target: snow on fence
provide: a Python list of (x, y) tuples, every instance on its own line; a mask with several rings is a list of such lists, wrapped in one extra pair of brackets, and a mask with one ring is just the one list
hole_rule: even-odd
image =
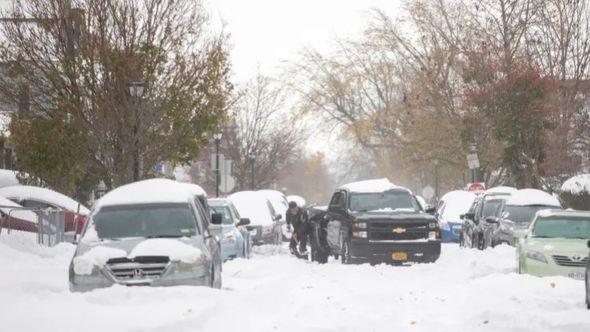
[[(22, 231), (36, 234), (37, 244), (48, 246), (53, 246), (61, 242), (73, 242), (75, 234), (70, 234), (71, 232), (65, 233), (66, 211), (57, 209), (40, 209), (23, 207), (5, 206), (0, 205), (3, 215), (0, 220), (0, 236), (4, 233), (10, 235), (13, 231)], [(78, 229), (76, 224), (74, 229)]]

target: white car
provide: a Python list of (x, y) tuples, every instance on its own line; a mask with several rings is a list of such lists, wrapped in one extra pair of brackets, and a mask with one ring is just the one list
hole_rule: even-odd
[(281, 215), (281, 218), (285, 223), (283, 223), (281, 228), (283, 241), (289, 241), (292, 235), (292, 231), (288, 230), (286, 223), (287, 209), (288, 211), (288, 203), (289, 201), (285, 195), (280, 191), (272, 190), (266, 189), (268, 190), (258, 190), (258, 192), (264, 195), (268, 199), (276, 213)]
[(243, 191), (232, 194), (228, 198), (234, 205), (242, 218), (247, 218), (251, 221), (247, 227), (250, 233), (253, 244), (280, 244), (282, 237), (282, 218), (281, 214), (277, 213), (268, 199), (262, 193), (253, 191)]

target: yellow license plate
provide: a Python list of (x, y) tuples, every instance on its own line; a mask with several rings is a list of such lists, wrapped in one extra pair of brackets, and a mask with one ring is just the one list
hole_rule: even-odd
[(391, 256), (393, 260), (399, 261), (403, 261), (407, 260), (407, 253), (403, 252), (399, 252), (395, 253), (391, 253), (393, 254)]

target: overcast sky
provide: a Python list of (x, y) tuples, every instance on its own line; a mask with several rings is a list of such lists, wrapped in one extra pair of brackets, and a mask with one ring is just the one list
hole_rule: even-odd
[(362, 32), (370, 9), (376, 7), (394, 15), (400, 8), (402, 0), (206, 0), (214, 19), (223, 19), (226, 23), (226, 30), (230, 33), (233, 46), (231, 57), (234, 67), (235, 79), (240, 82), (254, 76), (258, 67), (264, 74), (273, 74), (282, 61), (294, 60), (298, 51), (305, 47), (312, 47), (329, 51), (334, 37), (347, 38), (356, 36)]

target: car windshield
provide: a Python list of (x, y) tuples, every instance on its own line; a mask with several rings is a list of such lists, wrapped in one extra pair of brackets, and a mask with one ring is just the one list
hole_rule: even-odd
[(413, 196), (406, 192), (401, 192), (389, 191), (391, 192), (375, 193), (356, 193), (351, 195), (350, 200), (350, 209), (353, 211), (377, 211), (381, 210), (385, 211), (394, 210), (404, 210), (419, 211), (420, 208), (417, 202), (413, 197)]
[(590, 217), (576, 217), (554, 216), (552, 217), (546, 217), (537, 219), (535, 223), (532, 235), (535, 237), (562, 238), (571, 238), (590, 239)]
[(228, 206), (211, 206), (215, 214), (216, 213), (223, 215), (222, 224), (226, 225), (230, 225), (234, 224), (234, 221), (230, 210)]
[(498, 207), (502, 204), (504, 200), (500, 199), (489, 199), (484, 202), (483, 208), (482, 215), (484, 219), (491, 216), (497, 216), (498, 211)]
[(148, 205), (134, 205), (111, 207), (104, 207), (93, 217), (93, 221), (98, 237), (102, 239), (106, 238), (111, 239), (131, 237), (173, 237), (192, 236), (197, 234), (196, 220), (188, 204), (152, 204)]
[(526, 206), (506, 205), (503, 211), (504, 218), (514, 222), (517, 226), (524, 227), (528, 226), (532, 221), (536, 213), (540, 210), (551, 208), (555, 208), (554, 207), (539, 205), (530, 206)]

